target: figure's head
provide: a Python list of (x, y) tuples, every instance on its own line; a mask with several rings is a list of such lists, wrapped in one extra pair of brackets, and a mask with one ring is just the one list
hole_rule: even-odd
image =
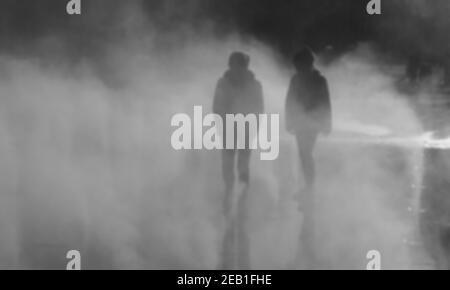
[(241, 52), (234, 52), (230, 55), (229, 60), (229, 68), (232, 70), (241, 70), (248, 69), (250, 61), (250, 57), (246, 54)]
[(295, 67), (298, 72), (303, 72), (312, 70), (314, 66), (314, 55), (312, 51), (309, 47), (305, 46), (305, 47), (301, 48), (295, 55), (293, 59), (293, 63)]

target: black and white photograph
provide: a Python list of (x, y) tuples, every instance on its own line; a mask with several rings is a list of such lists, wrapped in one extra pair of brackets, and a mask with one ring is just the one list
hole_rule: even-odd
[(276, 286), (276, 270), (363, 270), (450, 270), (450, 0), (25, 0), (0, 0), (0, 270), (174, 270), (177, 274), (166, 285), (207, 288), (218, 286)]

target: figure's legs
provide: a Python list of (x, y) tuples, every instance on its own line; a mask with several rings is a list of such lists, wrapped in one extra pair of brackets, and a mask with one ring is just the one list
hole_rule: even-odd
[(236, 150), (222, 150), (222, 172), (225, 185), (224, 210), (225, 215), (228, 216), (229, 212), (231, 209), (231, 205), (233, 189), (235, 181), (235, 156)]
[[(223, 248), (222, 269), (231, 269), (237, 266), (241, 269), (249, 269), (250, 265), (249, 258), (249, 239), (246, 226), (247, 222), (248, 198), (248, 190), (250, 178), (250, 165), (251, 149), (243, 149), (241, 150), (223, 150), (222, 156), (223, 160), (223, 175), (225, 182), (226, 191), (225, 204), (225, 215), (228, 219), (228, 226), (225, 234)], [(230, 216), (232, 207), (233, 193), (233, 189), (235, 181), (234, 171), (236, 154), (237, 156), (237, 166), (239, 182), (243, 183), (244, 187), (241, 192), (238, 192), (239, 196), (237, 207), (237, 217)], [(237, 136), (235, 131), (235, 141)], [(234, 265), (236, 261), (238, 265)]]
[(306, 133), (297, 135), (297, 141), (300, 159), (300, 165), (303, 171), (305, 183), (307, 189), (311, 189), (314, 187), (316, 174), (313, 153), (317, 138), (317, 134), (314, 132), (310, 132)]
[(250, 177), (250, 166), (251, 150), (249, 149), (238, 150), (238, 167), (239, 181), (243, 183), (247, 186), (249, 185)]

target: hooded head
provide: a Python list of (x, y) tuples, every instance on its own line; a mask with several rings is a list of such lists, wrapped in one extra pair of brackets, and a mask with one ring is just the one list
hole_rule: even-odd
[(250, 58), (247, 54), (240, 52), (234, 52), (230, 55), (228, 64), (230, 69), (225, 73), (225, 78), (229, 80), (232, 84), (238, 86), (246, 84), (250, 81), (254, 80), (254, 75), (249, 69)]
[(302, 72), (309, 72), (313, 70), (314, 66), (314, 55), (312, 51), (309, 47), (305, 46), (306, 47), (301, 48), (295, 55), (293, 59), (293, 63), (297, 71), (301, 73)]
[(228, 64), (231, 71), (232, 70), (247, 70), (249, 66), (250, 62), (250, 58), (247, 54), (240, 52), (234, 52), (230, 55)]

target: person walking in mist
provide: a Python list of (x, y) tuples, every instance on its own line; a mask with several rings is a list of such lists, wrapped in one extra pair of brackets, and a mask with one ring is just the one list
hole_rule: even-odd
[[(251, 155), (250, 142), (255, 136), (250, 136), (249, 128), (247, 127), (245, 131), (245, 149), (226, 149), (227, 125), (224, 121), (223, 135), (222, 166), (222, 172), (225, 185), (225, 193), (223, 207), (224, 215), (227, 220), (228, 225), (224, 237), (220, 263), (219, 267), (222, 269), (232, 269), (236, 267), (242, 270), (248, 270), (250, 267), (250, 246), (249, 239), (246, 227), (247, 215), (247, 207), (248, 191), (250, 179), (250, 161)], [(228, 63), (229, 68), (218, 82), (215, 93), (213, 104), (213, 112), (221, 116), (222, 120), (226, 120), (226, 115), (230, 114), (234, 115), (241, 114), (245, 116), (249, 114), (262, 114), (264, 110), (264, 105), (262, 87), (260, 83), (249, 69), (250, 57), (242, 52), (235, 52), (230, 55)], [(235, 216), (231, 214), (233, 206), (234, 189), (236, 181), (236, 166), (238, 180), (243, 187), (237, 205), (237, 213)], [(237, 148), (238, 136), (235, 125), (234, 132), (234, 148)]]
[(293, 63), (296, 69), (296, 73), (291, 80), (287, 96), (286, 105), (286, 126), (288, 131), (296, 137), (300, 159), (300, 164), (303, 171), (305, 186), (304, 192), (308, 192), (313, 191), (316, 177), (313, 153), (317, 139), (320, 134), (329, 135), (332, 129), (331, 105), (327, 80), (321, 74), (314, 66), (314, 55), (310, 48), (304, 47), (294, 56)]
[[(261, 114), (264, 110), (264, 105), (262, 87), (260, 83), (255, 77), (253, 72), (249, 69), (250, 57), (244, 53), (240, 52), (233, 52), (229, 58), (229, 68), (218, 82), (215, 93), (213, 105), (213, 113), (220, 115), (224, 121), (227, 114), (243, 114), (244, 116), (250, 114)], [(235, 168), (237, 163), (238, 180), (246, 187), (248, 187), (250, 178), (250, 172), (249, 167), (251, 152), (249, 141), (253, 136), (248, 136), (248, 130), (246, 130), (246, 149), (226, 149), (226, 124), (224, 124), (222, 159), (222, 171), (225, 187), (226, 199), (229, 199), (235, 184)], [(237, 148), (237, 134), (235, 129), (234, 148)], [(225, 207), (227, 212), (228, 205), (227, 201)]]
[(300, 161), (300, 166), (302, 169), (305, 183), (305, 187), (299, 194), (299, 206), (304, 214), (304, 220), (301, 233), (302, 249), (303, 259), (299, 258), (306, 263), (306, 267), (310, 268), (315, 267), (316, 261), (314, 245), (315, 228), (314, 215), (315, 215), (314, 190), (316, 174), (315, 169), (315, 164), (313, 156), (314, 149), (317, 139), (320, 134), (329, 135), (332, 129), (332, 114), (331, 105), (327, 81), (314, 66), (314, 56), (311, 49), (304, 47), (294, 56), (293, 63), (296, 69), (296, 73), (291, 80), (286, 101), (286, 122), (287, 130), (296, 137)]

